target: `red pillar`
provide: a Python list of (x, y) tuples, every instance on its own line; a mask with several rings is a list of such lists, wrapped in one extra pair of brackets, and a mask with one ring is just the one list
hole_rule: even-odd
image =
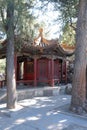
[(67, 70), (66, 61), (65, 64), (65, 81), (67, 84)]
[(51, 62), (49, 58), (48, 65), (48, 79), (50, 85), (51, 83), (50, 81), (51, 77)]
[(37, 58), (34, 58), (34, 86), (37, 86), (37, 71), (36, 73), (37, 67)]
[(62, 65), (62, 81), (65, 83), (67, 83), (67, 71), (66, 62), (67, 61), (63, 60)]
[(51, 78), (52, 76), (51, 81), (51, 85), (54, 86), (54, 59), (51, 60), (52, 73)]

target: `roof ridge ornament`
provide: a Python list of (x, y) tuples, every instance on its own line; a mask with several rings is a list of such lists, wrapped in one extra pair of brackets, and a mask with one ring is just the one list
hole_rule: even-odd
[[(44, 46), (45, 44), (48, 44), (47, 41), (45, 38), (43, 38), (43, 28), (41, 28), (39, 29), (39, 34), (38, 37), (34, 39), (34, 46)], [(44, 45), (43, 45), (44, 44)]]
[(43, 28), (40, 28), (39, 31), (39, 36), (43, 37)]

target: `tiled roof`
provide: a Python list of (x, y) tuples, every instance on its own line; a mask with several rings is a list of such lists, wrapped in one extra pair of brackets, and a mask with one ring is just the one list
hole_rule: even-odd
[[(36, 38), (35, 38), (33, 42), (31, 41), (29, 41), (22, 39), (22, 45), (19, 53), (21, 54), (25, 54), (26, 53), (28, 55), (53, 55), (63, 57), (67, 56), (71, 56), (74, 52), (74, 50), (68, 50), (68, 51), (62, 46), (58, 43), (58, 39), (46, 40), (48, 39), (43, 38), (43, 29), (40, 29), (39, 32), (39, 36)], [(3, 46), (0, 50), (0, 56), (1, 58), (4, 54), (5, 57), (6, 53), (6, 44), (7, 40), (5, 40), (2, 44)], [(16, 37), (16, 41), (17, 43), (17, 39)]]

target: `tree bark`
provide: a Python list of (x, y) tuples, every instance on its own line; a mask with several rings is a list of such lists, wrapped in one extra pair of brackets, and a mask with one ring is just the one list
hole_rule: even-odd
[(83, 108), (83, 104), (85, 103), (86, 99), (86, 46), (87, 42), (86, 44), (87, 40), (87, 0), (80, 0), (79, 4), (79, 8), (78, 19), (77, 23), (76, 38), (76, 45), (75, 60), (74, 73), (72, 87), (72, 93), (71, 106), (72, 110), (73, 108), (77, 108), (79, 107)]
[(6, 61), (7, 69), (7, 108), (15, 108), (16, 104), (16, 85), (15, 74), (14, 59), (14, 0), (8, 0), (7, 11), (7, 52), (6, 57), (7, 55), (6, 59), (7, 57)]

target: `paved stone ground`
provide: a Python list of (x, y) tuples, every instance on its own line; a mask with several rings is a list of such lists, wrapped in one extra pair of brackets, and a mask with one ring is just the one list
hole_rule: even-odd
[(72, 97), (68, 95), (56, 95), (58, 96), (42, 97), (35, 97), (31, 99), (29, 99), (23, 100), (18, 102), (17, 107), (15, 110), (8, 110), (4, 107), (6, 107), (6, 104), (0, 104), (0, 130), (87, 130), (87, 119), (86, 117), (82, 117), (78, 115), (78, 116), (71, 113), (65, 109), (68, 103), (68, 106)]

